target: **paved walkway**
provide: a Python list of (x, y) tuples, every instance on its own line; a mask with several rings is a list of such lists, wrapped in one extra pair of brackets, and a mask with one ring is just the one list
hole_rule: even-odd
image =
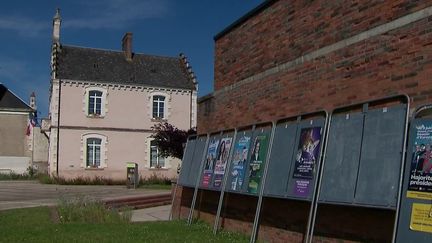
[(158, 221), (164, 221), (169, 220), (169, 216), (171, 208), (171, 205), (163, 205), (165, 206), (161, 206), (143, 209), (135, 210), (132, 211), (132, 216), (131, 221), (134, 222)]
[(4, 210), (18, 208), (55, 205), (62, 199), (68, 199), (82, 197), (100, 200), (118, 198), (131, 196), (156, 195), (166, 193), (166, 190), (128, 189), (124, 186), (80, 186), (58, 185), (41, 184), (36, 181), (0, 181), (0, 210)]

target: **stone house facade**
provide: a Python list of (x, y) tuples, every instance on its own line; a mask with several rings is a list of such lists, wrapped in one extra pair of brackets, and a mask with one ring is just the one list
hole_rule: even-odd
[(158, 155), (157, 147), (151, 142), (152, 126), (160, 122), (167, 122), (181, 129), (188, 129), (196, 126), (196, 114), (197, 84), (193, 73), (185, 56), (175, 57), (165, 57), (135, 53), (132, 50), (132, 33), (126, 33), (122, 41), (122, 51), (105, 50), (60, 44), (60, 16), (58, 11), (54, 19), (50, 97), (49, 118), (46, 127), (50, 134), (49, 157), (49, 170), (51, 174), (66, 178), (86, 177), (90, 178), (101, 177), (120, 180), (126, 178), (126, 162), (137, 163), (141, 178), (153, 175), (170, 178), (175, 177), (180, 160), (173, 158), (163, 158)]

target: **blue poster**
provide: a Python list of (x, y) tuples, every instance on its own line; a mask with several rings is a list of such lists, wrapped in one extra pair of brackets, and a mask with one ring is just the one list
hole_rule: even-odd
[(242, 136), (238, 141), (235, 147), (235, 148), (231, 173), (232, 178), (231, 185), (231, 190), (240, 190), (242, 187), (244, 180), (245, 175), (245, 171), (247, 164), (247, 158), (250, 144), (250, 140), (251, 138), (246, 136)]

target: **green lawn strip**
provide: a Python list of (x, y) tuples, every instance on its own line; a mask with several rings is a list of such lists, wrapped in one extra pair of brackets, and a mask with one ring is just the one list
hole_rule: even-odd
[(222, 232), (215, 236), (213, 235), (210, 227), (204, 223), (200, 222), (196, 223), (191, 226), (187, 226), (185, 222), (181, 221), (148, 222), (142, 223), (119, 223), (121, 224), (107, 223), (100, 224), (92, 223), (53, 223), (50, 217), (50, 210), (46, 207), (37, 207), (39, 208), (19, 209), (0, 211), (0, 231), (1, 233), (0, 242), (248, 242), (248, 237), (233, 233)]
[(137, 188), (142, 189), (146, 189), (163, 190), (171, 190), (171, 185), (155, 184), (147, 184), (145, 185), (141, 185)]

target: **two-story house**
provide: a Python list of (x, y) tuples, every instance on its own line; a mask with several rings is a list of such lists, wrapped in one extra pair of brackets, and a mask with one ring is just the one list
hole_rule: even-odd
[(126, 33), (122, 41), (122, 51), (106, 50), (60, 44), (60, 31), (61, 19), (58, 10), (53, 21), (52, 65), (50, 94), (49, 123), (50, 144), (49, 149), (49, 170), (51, 174), (66, 178), (86, 177), (93, 178), (97, 176), (114, 179), (126, 179), (126, 162), (138, 163), (140, 177), (147, 177), (155, 173), (163, 177), (175, 177), (180, 160), (173, 158), (163, 158), (158, 155), (158, 149), (152, 141), (152, 126), (162, 121), (166, 121), (181, 129), (188, 129), (196, 126), (197, 83), (186, 57), (182, 54), (178, 57), (166, 57), (135, 53), (132, 50), (132, 33)]

